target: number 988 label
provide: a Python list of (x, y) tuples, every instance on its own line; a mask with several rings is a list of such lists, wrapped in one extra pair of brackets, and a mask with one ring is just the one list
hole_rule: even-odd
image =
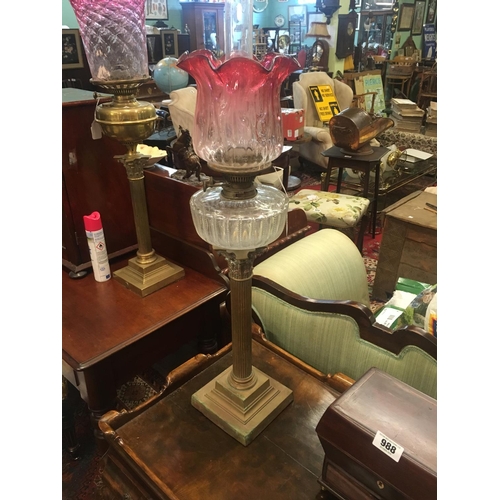
[(379, 431), (378, 430), (372, 443), (372, 444), (397, 462), (398, 462), (404, 450), (404, 448), (399, 445)]

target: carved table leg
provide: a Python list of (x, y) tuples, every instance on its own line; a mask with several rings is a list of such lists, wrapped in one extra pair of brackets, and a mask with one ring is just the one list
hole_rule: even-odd
[(80, 457), (80, 445), (77, 438), (75, 427), (75, 421), (74, 414), (75, 412), (74, 397), (71, 393), (71, 384), (63, 376), (62, 381), (62, 421), (63, 441), (72, 458), (77, 461)]

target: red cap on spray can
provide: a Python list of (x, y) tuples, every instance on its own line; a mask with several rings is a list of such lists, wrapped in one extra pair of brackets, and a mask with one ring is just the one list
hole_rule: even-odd
[(94, 232), (102, 229), (102, 225), (100, 213), (96, 211), (91, 214), (87, 216), (83, 216), (84, 224), (86, 232), (87, 231)]

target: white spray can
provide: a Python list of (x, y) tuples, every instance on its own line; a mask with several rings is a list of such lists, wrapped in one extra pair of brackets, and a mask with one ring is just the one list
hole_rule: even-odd
[(95, 280), (99, 282), (103, 282), (110, 279), (111, 275), (102, 224), (100, 214), (99, 212), (94, 212), (87, 216), (83, 216), (84, 223), (94, 275)]

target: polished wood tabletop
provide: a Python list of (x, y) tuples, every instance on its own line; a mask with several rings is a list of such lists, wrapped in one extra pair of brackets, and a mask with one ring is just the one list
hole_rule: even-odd
[[(183, 265), (185, 273), (183, 278), (143, 298), (128, 289), (113, 278), (106, 282), (96, 282), (92, 273), (81, 279), (72, 279), (64, 269), (62, 276), (62, 360), (63, 376), (77, 388), (89, 408), (99, 444), (105, 448), (105, 443), (97, 427), (97, 422), (102, 415), (115, 407), (117, 390), (121, 385), (166, 356), (177, 351), (181, 346), (197, 339), (201, 352), (211, 352), (217, 350), (217, 340), (222, 328), (220, 306), (227, 296), (227, 287)], [(110, 265), (112, 271), (126, 266), (128, 257), (121, 257)]]
[(321, 417), (339, 394), (331, 388), (260, 344), (253, 341), (253, 365), (293, 391), (293, 402), (246, 447), (227, 434), (191, 405), (191, 395), (232, 364), (231, 351), (174, 391), (137, 412), (126, 415), (111, 411), (102, 418), (100, 425), (110, 446), (106, 459), (103, 479), (110, 498), (200, 500), (252, 499), (265, 500), (309, 500), (317, 498), (321, 491), (318, 479), (321, 475), (324, 453), (315, 429)]
[[(132, 292), (112, 278), (106, 282), (96, 282), (92, 273), (82, 279), (72, 279), (64, 269), (62, 275), (62, 318), (63, 334), (62, 338), (63, 358), (72, 368), (79, 370), (85, 369), (144, 337), (161, 327), (197, 307), (204, 302), (214, 297), (219, 297), (228, 289), (219, 283), (185, 267), (185, 277), (143, 298)], [(126, 265), (128, 259), (122, 259), (110, 266), (113, 271)]]

